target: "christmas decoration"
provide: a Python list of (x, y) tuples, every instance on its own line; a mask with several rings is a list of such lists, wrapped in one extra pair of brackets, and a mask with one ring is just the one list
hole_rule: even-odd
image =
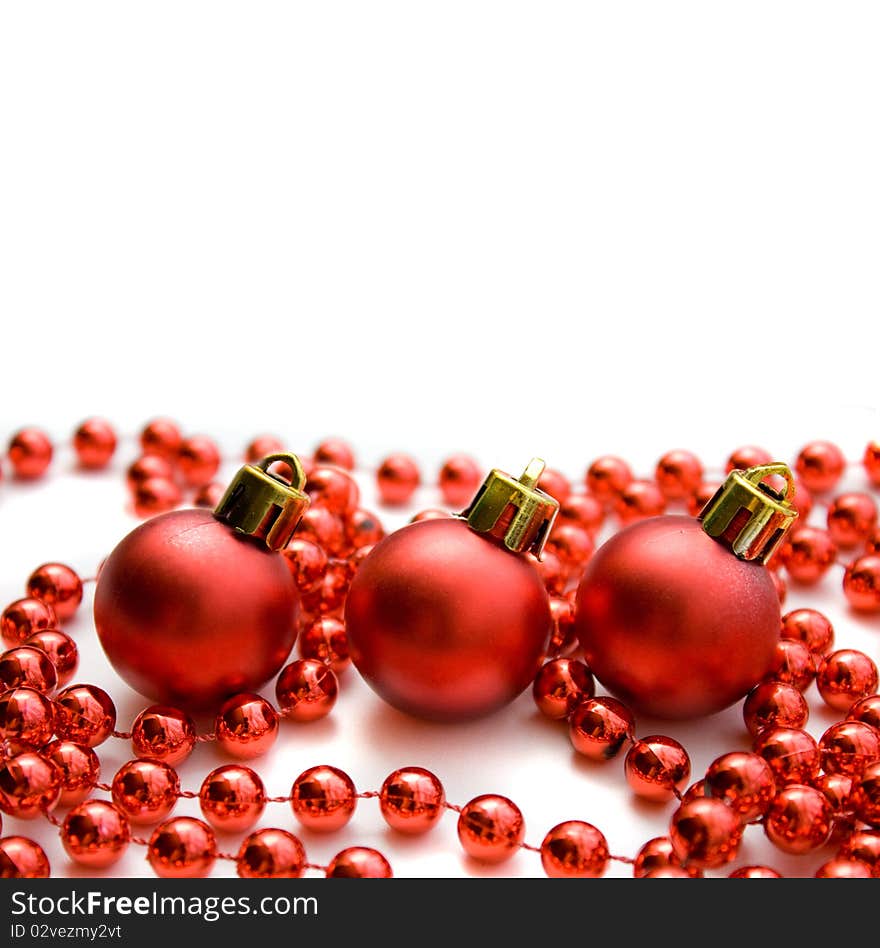
[(462, 518), (429, 519), (410, 524), (381, 541), (361, 563), (347, 596), (345, 618), (352, 660), (366, 681), (389, 703), (412, 715), (446, 721), (474, 718), (488, 713), (511, 701), (533, 681), (551, 626), (548, 598), (537, 571), (522, 554), (528, 550), (540, 554), (558, 509), (558, 502), (536, 487), (544, 462), (534, 459), (519, 480), (493, 469)]
[[(773, 665), (780, 626), (779, 600), (770, 574), (763, 564), (779, 545), (797, 514), (791, 502), (794, 487), (791, 473), (784, 464), (771, 464), (731, 473), (697, 520), (679, 515), (649, 518), (622, 530), (597, 551), (587, 567), (577, 593), (576, 626), (588, 666), (599, 681), (637, 710), (664, 718), (690, 718), (718, 711), (744, 695)], [(781, 474), (786, 482), (785, 492), (776, 491), (764, 479)]]
[[(267, 456), (257, 465), (246, 465), (237, 473), (213, 514), (202, 509), (169, 512), (153, 518), (129, 534), (109, 556), (101, 572), (95, 595), (94, 616), (99, 639), (113, 666), (126, 681), (146, 696), (185, 707), (214, 709), (229, 695), (258, 687), (280, 669), (291, 650), (297, 634), (298, 595), (285, 561), (276, 551), (285, 547), (309, 501), (302, 491), (306, 477), (295, 455), (281, 453)], [(285, 462), (294, 474), (289, 485), (267, 470), (274, 461)]]

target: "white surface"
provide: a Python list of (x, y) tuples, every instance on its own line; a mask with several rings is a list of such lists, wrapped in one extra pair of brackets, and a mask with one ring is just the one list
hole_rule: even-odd
[[(646, 473), (665, 448), (688, 446), (718, 465), (737, 443), (756, 442), (787, 458), (809, 437), (832, 437), (854, 457), (878, 430), (877, 377), (880, 126), (874, 121), (880, 66), (874, 50), (880, 14), (875, 3), (575, 3), (300, 3), (156, 2), (147, 6), (105, 2), (2, 5), (0, 9), (0, 182), (0, 435), (31, 422), (64, 439), (83, 416), (103, 413), (129, 433), (160, 412), (222, 438), (231, 452), (260, 431), (276, 431), (298, 450), (336, 432), (352, 439), (367, 467), (391, 450), (409, 449), (428, 465), (457, 449), (511, 470), (536, 453), (574, 476), (599, 452), (620, 452)], [(596, 770), (573, 759), (564, 734), (534, 717), (528, 697), (484, 723), (466, 728), (425, 728), (386, 711), (350, 674), (334, 719), (311, 729), (286, 729), (266, 783), (279, 794), (302, 767), (324, 759), (347, 768), (361, 787), (375, 787), (390, 768), (409, 761), (436, 769), (456, 802), (489, 789), (509, 794), (524, 807), (532, 843), (558, 819), (576, 816), (596, 821), (619, 854), (663, 829), (666, 815), (630, 803), (617, 764)], [(0, 487), (0, 589), (11, 599), (33, 565), (55, 557), (89, 571), (128, 527), (120, 480), (64, 476), (61, 469), (44, 488)], [(432, 839), (405, 843), (389, 838), (369, 801), (337, 844), (372, 841), (390, 853), (399, 874), (477, 871), (461, 864), (451, 818)], [(685, 740), (698, 772), (720, 748), (740, 741), (736, 712), (672, 734)], [(877, 650), (877, 639), (844, 610), (834, 575), (827, 581), (840, 641)], [(74, 627), (89, 677), (106, 682), (86, 613)], [(216, 761), (203, 747), (183, 772), (189, 786)], [(309, 852), (319, 860), (333, 854), (337, 841), (307, 838)], [(539, 872), (536, 858), (524, 853), (499, 871)], [(115, 688), (124, 721), (140, 704)]]

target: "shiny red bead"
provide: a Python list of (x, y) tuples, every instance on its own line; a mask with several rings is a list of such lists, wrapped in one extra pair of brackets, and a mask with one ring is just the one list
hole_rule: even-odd
[(277, 437), (273, 435), (264, 434), (256, 437), (249, 442), (245, 449), (244, 456), (245, 461), (252, 464), (261, 460), (269, 455), (285, 451), (284, 443)]
[(225, 493), (226, 487), (221, 482), (213, 481), (201, 486), (193, 494), (192, 504), (196, 507), (211, 509), (216, 508)]
[(347, 541), (345, 526), (342, 519), (325, 507), (310, 507), (303, 515), (297, 528), (299, 538), (311, 541), (321, 547), (329, 554), (334, 556), (341, 555), (344, 551)]
[(804, 641), (794, 639), (781, 638), (777, 644), (773, 668), (766, 678), (792, 685), (802, 693), (815, 678), (815, 657)]
[(309, 473), (305, 490), (308, 494), (313, 505), (325, 507), (333, 513), (344, 518), (349, 516), (358, 507), (360, 496), (359, 488), (353, 477), (344, 469), (328, 466), (316, 466)]
[(858, 860), (869, 865), (875, 878), (880, 878), (880, 830), (861, 830), (854, 833), (843, 842), (838, 852), (838, 856), (848, 859)]
[(874, 828), (880, 828), (880, 760), (876, 760), (866, 766), (858, 778), (858, 782), (853, 789), (851, 800), (857, 818), (863, 822)]
[(102, 743), (113, 733), (116, 722), (116, 710), (113, 701), (105, 691), (97, 686), (80, 684), (69, 686), (59, 693), (55, 700), (57, 715), (56, 732), (60, 738), (93, 747)]
[(472, 799), (461, 810), (457, 825), (458, 837), (463, 848), (468, 855), (481, 862), (498, 863), (506, 860), (515, 854), (522, 844), (525, 832), (525, 824), (521, 811), (511, 800), (501, 795), (487, 794)]
[(156, 876), (168, 878), (188, 878), (203, 877), (209, 874), (217, 855), (216, 839), (210, 827), (200, 820), (189, 817), (176, 817), (162, 823), (154, 831), (148, 843), (147, 857)]
[(57, 683), (57, 670), (47, 654), (41, 650), (32, 646), (19, 646), (0, 654), (0, 693), (4, 689), (11, 689), (23, 686), (47, 695), (54, 691)]
[(601, 761), (613, 758), (633, 739), (635, 728), (634, 714), (621, 702), (606, 695), (587, 699), (576, 706), (569, 719), (569, 737), (575, 750), (594, 761)]
[(666, 736), (655, 735), (642, 739), (636, 739), (626, 756), (624, 765), (625, 775), (631, 789), (641, 798), (655, 802), (667, 802), (686, 786), (690, 775), (690, 759), (680, 743)]
[(262, 815), (266, 801), (264, 785), (258, 774), (248, 767), (232, 764), (216, 768), (205, 777), (199, 791), (199, 802), (203, 816), (215, 829), (227, 832), (240, 832), (250, 829)]
[(33, 634), (23, 641), (25, 646), (37, 648), (46, 654), (55, 668), (57, 677), (57, 686), (62, 687), (68, 684), (72, 679), (78, 666), (78, 650), (74, 641), (65, 633), (59, 630), (51, 629), (44, 629)]
[(754, 753), (732, 752), (715, 759), (706, 772), (705, 785), (708, 794), (723, 801), (745, 823), (763, 816), (767, 811), (776, 791), (775, 779), (771, 766), (759, 755)]
[(598, 458), (590, 465), (586, 473), (585, 482), (588, 492), (605, 504), (611, 504), (630, 483), (633, 479), (633, 474), (628, 464), (623, 460), (615, 456), (607, 455)]
[(720, 800), (713, 797), (705, 797), (681, 804), (674, 813), (670, 826), (670, 838), (674, 853), (682, 863), (704, 869), (715, 869), (735, 858), (742, 835), (742, 826), (737, 813)]
[(642, 519), (658, 516), (664, 513), (666, 508), (666, 499), (655, 483), (647, 481), (632, 481), (622, 490), (615, 500), (614, 509), (621, 523), (627, 525)]
[(300, 654), (305, 659), (315, 659), (327, 663), (337, 674), (345, 670), (350, 664), (350, 660), (348, 639), (344, 623), (336, 618), (325, 617), (316, 620), (304, 629), (300, 636), (299, 643)]
[(638, 878), (648, 877), (651, 873), (669, 868), (684, 870), (684, 875), (696, 878), (702, 876), (702, 871), (694, 866), (683, 867), (681, 862), (674, 852), (671, 839), (667, 837), (657, 837), (650, 840), (641, 847), (633, 863), (633, 877)]
[(52, 607), (57, 618), (63, 620), (71, 618), (76, 612), (82, 600), (83, 588), (80, 578), (70, 567), (60, 563), (46, 563), (37, 568), (28, 579), (26, 586), (27, 596), (47, 604)]
[(385, 535), (385, 531), (379, 518), (369, 511), (359, 508), (351, 514), (345, 525), (346, 533), (346, 539), (355, 550), (377, 544)]
[(453, 516), (449, 511), (436, 508), (426, 508), (413, 515), (410, 519), (408, 523), (416, 523), (425, 520), (444, 519), (448, 519)]
[(806, 445), (799, 454), (795, 463), (795, 468), (799, 477), (810, 491), (823, 492), (832, 489), (840, 479), (845, 469), (845, 459), (838, 446), (826, 441), (815, 441)]
[(727, 459), (724, 470), (728, 474), (734, 470), (745, 470), (752, 467), (762, 466), (772, 463), (773, 457), (769, 452), (762, 448), (750, 445), (740, 447), (734, 450)]
[(568, 717), (572, 710), (585, 699), (593, 696), (595, 686), (590, 671), (583, 662), (565, 658), (558, 658), (545, 663), (537, 673), (533, 687), (533, 698), (540, 712), (552, 720), (562, 720)]
[(862, 652), (850, 649), (841, 649), (830, 654), (822, 661), (817, 670), (816, 683), (820, 694), (825, 703), (836, 710), (848, 712), (857, 701), (876, 692), (878, 687), (878, 672), (876, 664)]
[(847, 719), (852, 720), (861, 721), (870, 725), (880, 732), (880, 694), (873, 694), (861, 699), (850, 708), (847, 714)]
[(173, 510), (181, 503), (182, 497), (180, 489), (174, 481), (169, 478), (162, 478), (156, 477), (137, 483), (133, 489), (132, 505), (135, 515), (143, 519)]
[(73, 437), (73, 447), (80, 466), (88, 470), (101, 470), (109, 464), (115, 452), (117, 444), (117, 438), (114, 430), (108, 422), (99, 418), (89, 418), (78, 426)]
[(58, 803), (62, 789), (63, 776), (61, 770), (54, 763), (35, 752), (25, 752), (5, 759), (0, 766), (0, 812), (23, 820), (34, 819), (51, 809)]
[(378, 467), (376, 479), (380, 500), (383, 504), (392, 505), (401, 505), (409, 502), (420, 483), (420, 474), (419, 469), (415, 461), (407, 455), (401, 454), (397, 454), (387, 457)]
[(15, 476), (21, 479), (37, 479), (43, 475), (50, 465), (53, 455), (53, 447), (51, 441), (45, 433), (35, 428), (25, 428), (17, 432), (10, 441), (8, 447), (8, 457), (13, 469)]
[(769, 867), (758, 865), (751, 865), (738, 868), (729, 874), (728, 878), (745, 879), (775, 879), (782, 878), (781, 874)]
[(549, 468), (545, 468), (541, 475), (537, 485), (539, 489), (548, 494), (555, 499), (561, 504), (568, 498), (571, 492), (571, 483), (561, 472)]
[(551, 550), (545, 549), (540, 560), (530, 553), (526, 554), (526, 559), (533, 564), (546, 588), (551, 595), (561, 595), (565, 589), (568, 579), (568, 571), (563, 565), (559, 557)]
[(335, 674), (325, 662), (317, 659), (301, 659), (288, 664), (281, 672), (276, 682), (275, 691), (280, 713), (288, 720), (301, 723), (314, 721), (324, 717), (332, 710), (338, 696), (338, 684)]
[(302, 844), (296, 836), (282, 829), (267, 828), (256, 831), (246, 838), (239, 849), (236, 859), (237, 875), (242, 878), (297, 878), (301, 876), (305, 867), (306, 857)]
[(818, 746), (814, 738), (804, 730), (784, 727), (774, 727), (763, 730), (754, 740), (754, 751), (768, 763), (773, 773), (778, 788), (793, 783), (811, 783), (819, 773), (820, 758)]
[(869, 494), (850, 492), (837, 496), (828, 507), (827, 516), (827, 526), (829, 534), (839, 548), (849, 549), (864, 545), (877, 525), (878, 519), (877, 504)]
[(778, 556), (792, 579), (804, 585), (810, 585), (819, 581), (834, 563), (837, 555), (837, 548), (827, 531), (809, 526), (799, 526), (792, 530), (778, 552)]
[(326, 870), (326, 878), (392, 878), (392, 869), (386, 858), (377, 850), (367, 847), (350, 847), (337, 854), (331, 861)]
[(875, 486), (880, 486), (880, 441), (874, 441), (867, 444), (863, 457), (863, 465), (869, 481)]
[(48, 878), (50, 874), (50, 865), (47, 857), (41, 846), (32, 840), (19, 836), (8, 836), (0, 840), (0, 878)]
[(145, 454), (130, 465), (126, 473), (126, 480), (129, 487), (133, 492), (141, 484), (147, 481), (155, 479), (173, 481), (174, 477), (174, 468), (169, 458), (156, 454)]
[(841, 774), (854, 777), (860, 776), (867, 766), (880, 760), (880, 733), (868, 724), (860, 721), (848, 720), (833, 725), (826, 730), (819, 741), (820, 759), (821, 767), (826, 774)]
[(855, 818), (852, 811), (852, 794), (855, 787), (855, 783), (853, 778), (840, 773), (820, 774), (813, 779), (811, 785), (823, 793), (831, 806), (833, 815), (831, 842), (839, 842), (851, 835), (855, 827)]
[(96, 786), (100, 772), (100, 762), (94, 750), (84, 745), (62, 740), (54, 740), (43, 747), (40, 751), (40, 755), (57, 766), (61, 773), (61, 791), (58, 804), (65, 807), (76, 805), (86, 798)]
[(770, 575), (773, 582), (774, 587), (780, 606), (784, 603), (787, 597), (787, 585), (785, 581), (779, 573), (771, 571)]
[(5, 645), (10, 648), (23, 644), (27, 638), (40, 631), (53, 628), (57, 622), (56, 614), (51, 606), (35, 598), (23, 598), (11, 603), (0, 616), (0, 634)]
[(170, 706), (160, 705), (152, 705), (140, 712), (132, 725), (132, 746), (135, 754), (139, 757), (149, 757), (173, 766), (182, 762), (191, 754), (196, 742), (196, 728), (192, 718), (182, 710)]
[(814, 878), (872, 878), (873, 874), (870, 866), (860, 861), (844, 859), (838, 857), (823, 864), (814, 874)]
[(575, 613), (574, 604), (567, 598), (556, 596), (551, 596), (549, 601), (553, 625), (547, 647), (547, 655), (552, 658), (567, 657), (578, 647), (578, 642), (575, 627)]
[(880, 554), (872, 554), (860, 557), (846, 567), (843, 584), (844, 593), (850, 605), (858, 611), (874, 613), (880, 612)]
[(549, 830), (540, 847), (542, 865), (547, 876), (553, 878), (598, 878), (604, 873), (610, 857), (607, 842), (603, 834), (593, 824), (574, 820), (561, 823)]
[(67, 815), (60, 831), (63, 847), (71, 859), (81, 865), (94, 869), (103, 869), (115, 863), (124, 855), (131, 838), (130, 825), (123, 813), (112, 803), (102, 800), (87, 800), (75, 806)]
[(822, 792), (808, 785), (791, 784), (780, 790), (771, 804), (764, 821), (765, 834), (775, 845), (787, 853), (802, 854), (817, 848), (826, 842), (830, 834), (833, 814), (829, 802)]
[(571, 524), (585, 530), (593, 537), (602, 527), (605, 517), (605, 510), (603, 505), (595, 496), (584, 493), (582, 494), (570, 494), (560, 506), (557, 518), (557, 524)]
[(17, 754), (27, 751), (36, 751), (51, 740), (56, 724), (55, 710), (52, 701), (39, 691), (28, 687), (15, 687), (0, 694), (0, 745), (4, 745), (8, 753)]
[(319, 588), (326, 572), (328, 563), (328, 556), (321, 546), (304, 538), (295, 537), (282, 553), (289, 568), (300, 594), (306, 594)]
[(170, 815), (180, 795), (180, 782), (177, 773), (169, 764), (153, 759), (136, 759), (126, 763), (116, 772), (111, 785), (111, 791), (114, 802), (133, 824), (153, 824), (165, 819)]
[(782, 617), (781, 635), (782, 639), (790, 639), (803, 642), (816, 655), (824, 655), (830, 651), (834, 643), (834, 629), (828, 618), (816, 610), (807, 608), (802, 608), (791, 611)]
[(431, 772), (419, 767), (405, 767), (395, 771), (385, 779), (379, 793), (379, 805), (383, 818), (391, 828), (408, 835), (422, 834), (433, 828), (444, 814), (446, 803), (444, 789), (439, 779)]
[(350, 446), (344, 441), (334, 438), (328, 438), (321, 442), (314, 451), (314, 460), (316, 464), (328, 464), (348, 470), (355, 470), (355, 456)]
[(697, 517), (709, 502), (713, 498), (720, 487), (722, 483), (715, 481), (701, 482), (695, 490), (687, 499), (686, 505), (688, 513), (693, 517)]
[(438, 486), (444, 503), (455, 509), (461, 509), (467, 505), (479, 487), (482, 480), (482, 470), (474, 459), (466, 455), (454, 455), (445, 461), (440, 470), (438, 480)]
[(743, 707), (743, 718), (749, 733), (754, 737), (767, 727), (781, 727), (800, 728), (805, 725), (809, 716), (809, 708), (802, 694), (795, 686), (779, 681), (766, 681), (755, 686), (746, 698)]
[(584, 529), (569, 523), (562, 523), (554, 527), (547, 542), (546, 549), (556, 555), (560, 562), (564, 571), (569, 575), (580, 572), (594, 552), (595, 544), (590, 534)]
[(214, 441), (204, 435), (194, 435), (183, 440), (178, 450), (176, 459), (178, 470), (185, 484), (191, 487), (199, 487), (213, 480), (220, 466), (221, 458), (219, 450)]
[(672, 450), (663, 455), (658, 461), (655, 471), (655, 480), (663, 495), (668, 500), (682, 500), (693, 494), (700, 486), (703, 475), (703, 468), (701, 462), (693, 453), (683, 450)]
[(339, 829), (349, 822), (356, 808), (357, 800), (355, 787), (350, 777), (342, 771), (329, 765), (319, 765), (308, 769), (299, 775), (294, 782), (291, 791), (291, 808), (298, 821), (308, 829), (323, 832), (331, 832)]
[(143, 429), (140, 435), (140, 444), (144, 455), (156, 455), (167, 459), (176, 461), (182, 441), (182, 436), (177, 424), (168, 419), (161, 418), (150, 421)]
[(246, 692), (229, 697), (222, 705), (215, 721), (215, 732), (218, 745), (229, 755), (241, 759), (252, 759), (263, 755), (271, 748), (278, 736), (278, 714), (269, 702), (257, 694)]

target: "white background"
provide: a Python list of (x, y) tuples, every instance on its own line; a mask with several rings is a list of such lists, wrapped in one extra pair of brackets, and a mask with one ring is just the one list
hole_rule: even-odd
[[(232, 455), (254, 434), (271, 430), (302, 451), (328, 433), (347, 436), (368, 468), (391, 449), (410, 449), (428, 468), (456, 449), (511, 470), (536, 453), (575, 478), (599, 452), (620, 452), (646, 473), (667, 447), (691, 447), (716, 466), (740, 442), (758, 442), (787, 458), (809, 437), (836, 438), (852, 458), (878, 433), (878, 225), (880, 219), (877, 10), (872, 3), (471, 3), (3, 3), (0, 7), (0, 436), (33, 422), (63, 440), (82, 417), (102, 413), (129, 434), (153, 414), (171, 414), (188, 429), (217, 435)], [(527, 697), (479, 726), (428, 729), (382, 709), (351, 672), (334, 719), (310, 729), (287, 729), (271, 761), (260, 765), (272, 793), (282, 793), (302, 767), (323, 760), (348, 768), (360, 787), (374, 788), (394, 765), (414, 762), (437, 769), (457, 803), (487, 790), (511, 795), (526, 812), (532, 844), (559, 818), (585, 817), (605, 830), (614, 851), (631, 854), (646, 837), (663, 832), (668, 813), (630, 803), (618, 764), (592, 769), (571, 758), (565, 734), (535, 718)], [(121, 479), (72, 476), (63, 454), (50, 481), (38, 489), (1, 484), (2, 598), (13, 598), (33, 565), (63, 558), (88, 572), (134, 521), (123, 513)], [(458, 855), (452, 819), (432, 839), (410, 843), (388, 836), (369, 800), (337, 839), (304, 839), (318, 860), (353, 842), (371, 842), (390, 854), (398, 875), (479, 873)], [(722, 749), (743, 744), (735, 715), (665, 731), (686, 740), (698, 772)], [(844, 608), (835, 575), (827, 583), (839, 640), (877, 652), (876, 636)], [(106, 681), (86, 613), (75, 626), (88, 679)], [(204, 747), (183, 770), (192, 786), (216, 761)], [(540, 874), (537, 859), (526, 852), (496, 872)], [(139, 702), (115, 684), (123, 719)], [(290, 826), (290, 817), (272, 810), (264, 822)], [(117, 476), (134, 454), (129, 443), (119, 455)], [(53, 841), (54, 869), (69, 871)], [(140, 871), (133, 853), (118, 871)]]

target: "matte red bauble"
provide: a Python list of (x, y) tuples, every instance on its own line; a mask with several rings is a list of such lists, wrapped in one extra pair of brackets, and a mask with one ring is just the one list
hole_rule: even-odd
[[(589, 562), (576, 599), (576, 628), (589, 668), (602, 683), (637, 711), (665, 718), (691, 718), (716, 712), (738, 700), (773, 667), (781, 620), (778, 599), (770, 573), (762, 564), (779, 545), (797, 513), (791, 501), (794, 485), (786, 465), (770, 465), (732, 473), (696, 519), (682, 516), (663, 516), (644, 520), (621, 531), (600, 548)], [(782, 474), (788, 483), (784, 495), (763, 482), (771, 474)]]
[(509, 703), (533, 681), (552, 625), (547, 593), (535, 567), (522, 553), (540, 552), (559, 505), (536, 486), (544, 462), (533, 461), (518, 481), (497, 470), (491, 472), (462, 518), (432, 519), (409, 524), (378, 543), (360, 565), (347, 597), (345, 616), (352, 661), (378, 695), (402, 711), (428, 719), (451, 721), (476, 718)]
[[(107, 558), (97, 584), (94, 609), (96, 627), (102, 646), (115, 669), (132, 687), (152, 699), (189, 708), (215, 708), (230, 694), (257, 688), (276, 673), (286, 661), (296, 638), (299, 597), (287, 564), (276, 551), (286, 546), (309, 499), (301, 490), (306, 479), (298, 459), (288, 454), (275, 454), (240, 470), (213, 513), (203, 509), (180, 510), (156, 516), (130, 533)], [(290, 485), (267, 471), (275, 460), (285, 461), (294, 473)]]

